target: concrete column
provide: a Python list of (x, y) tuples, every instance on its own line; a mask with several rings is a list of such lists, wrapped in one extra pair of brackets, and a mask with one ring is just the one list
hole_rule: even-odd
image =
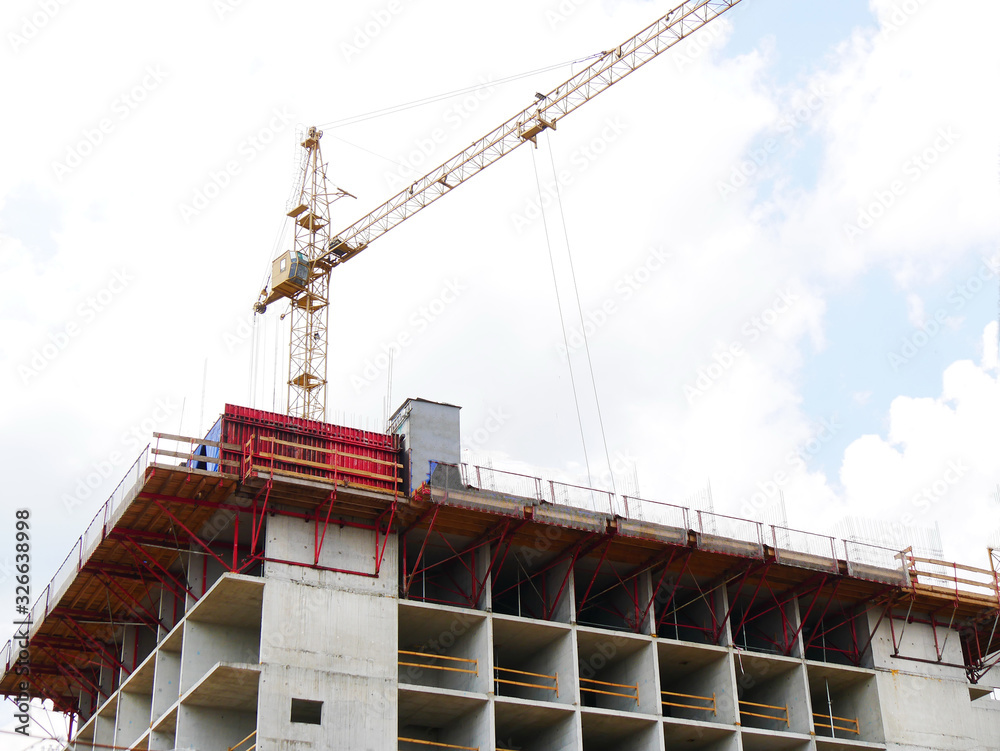
[(118, 701), (116, 731), (114, 745), (126, 748), (130, 746), (149, 728), (152, 699), (150, 695), (143, 693), (122, 692)]
[(180, 680), (181, 654), (160, 649), (157, 653), (155, 658), (153, 691), (151, 717), (154, 721), (160, 718), (167, 709), (180, 697)]
[[(396, 748), (397, 702), (397, 629), (398, 609), (396, 573), (398, 569), (397, 538), (388, 539), (381, 576), (375, 578), (268, 562), (265, 567), (260, 655), (262, 668), (258, 704), (258, 742), (261, 749), (291, 749), (310, 744), (328, 751), (371, 751)], [(375, 546), (374, 532), (350, 527), (330, 527), (319, 564), (331, 568), (372, 571)], [(314, 526), (294, 518), (272, 517), (268, 520), (266, 545), (267, 557), (313, 564)], [(321, 725), (290, 722), (290, 707), (292, 698), (323, 702)]]

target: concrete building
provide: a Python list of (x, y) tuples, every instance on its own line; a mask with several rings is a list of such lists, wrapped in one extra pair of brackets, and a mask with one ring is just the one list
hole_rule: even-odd
[[(391, 433), (381, 435), (230, 406), (207, 438), (190, 441), (160, 434), (85, 532), (32, 611), (29, 646), (6, 645), (1, 691), (13, 697), (21, 687), (77, 718), (71, 749), (329, 750), (447, 749), (577, 751), (934, 749), (960, 751), (1000, 749), (1000, 702), (993, 699), (1000, 608), (995, 571), (919, 559), (910, 554), (486, 468), (461, 465), (458, 407), (411, 399), (393, 416)], [(20, 657), (30, 659), (28, 676), (17, 675)]]

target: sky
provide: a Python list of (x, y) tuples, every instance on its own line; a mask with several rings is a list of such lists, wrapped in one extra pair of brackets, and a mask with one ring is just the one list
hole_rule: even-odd
[[(998, 314), (1000, 298), (1000, 117), (996, 2), (969, 0), (958, 15), (944, 0), (746, 1), (568, 116), (534, 148), (522, 147), (382, 238), (332, 275), (328, 420), (374, 429), (408, 396), (460, 405), (465, 460), (684, 505), (711, 503), (716, 511), (830, 535), (855, 517), (939, 530), (946, 559), (988, 567), (987, 544), (1000, 541)], [(302, 128), (319, 124), (331, 181), (355, 196), (335, 203), (335, 224), (348, 225), (582, 68), (585, 58), (622, 42), (671, 7), (637, 0), (510, 0), (502, 6), (444, 0), (362, 0), (348, 4), (207, 0), (164, 7), (111, 1), (9, 0), (0, 13), (0, 87), (6, 103), (0, 148), (0, 258), (6, 294), (0, 300), (0, 452), (7, 490), (0, 501), (12, 540), (15, 509), (31, 509), (33, 589), (42, 587), (156, 431), (203, 436), (227, 403), (284, 410), (288, 332), (278, 304), (256, 320), (251, 311), (274, 259), (291, 242), (285, 215)], [(14, 602), (13, 553), (0, 553), (0, 602)], [(0, 733), (0, 749), (22, 747)]]

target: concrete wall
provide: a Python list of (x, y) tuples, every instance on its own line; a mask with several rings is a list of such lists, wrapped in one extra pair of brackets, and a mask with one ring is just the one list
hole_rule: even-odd
[[(873, 658), (877, 671), (877, 683), (886, 740), (889, 749), (912, 751), (966, 751), (970, 749), (997, 748), (976, 735), (981, 731), (970, 695), (964, 669), (892, 657), (892, 638), (888, 623), (884, 620), (873, 639)], [(935, 660), (934, 633), (929, 625), (908, 623), (903, 633), (899, 650), (901, 656)], [(962, 658), (957, 634), (952, 634), (944, 648), (943, 663), (961, 664)], [(896, 631), (898, 641), (900, 629), (897, 622)]]
[[(390, 538), (385, 553), (384, 572), (379, 579), (270, 563), (265, 568), (260, 657), (262, 665), (258, 705), (258, 740), (260, 751), (320, 749), (332, 751), (379, 751), (395, 747), (397, 706), (397, 623), (396, 574), (398, 562), (395, 538)], [(374, 532), (347, 527), (329, 528), (320, 561), (321, 566), (372, 571), (375, 546)], [(270, 517), (267, 528), (266, 549), (267, 557), (313, 564), (314, 527), (308, 523), (284, 517)], [(322, 725), (290, 723), (291, 698), (323, 701)]]
[(119, 699), (116, 727), (116, 732), (114, 745), (128, 748), (150, 727), (151, 695), (126, 692), (122, 692)]
[(155, 658), (154, 681), (151, 718), (157, 720), (180, 697), (180, 684), (181, 654), (172, 652), (159, 651)]
[(254, 713), (210, 707), (192, 706), (182, 704), (179, 708), (177, 721), (176, 744), (177, 749), (194, 749), (201, 751), (207, 747), (206, 739), (210, 739), (212, 749), (228, 749), (245, 738), (256, 729), (256, 717)]
[(431, 461), (459, 464), (461, 459), (459, 407), (417, 399), (408, 399), (396, 413), (408, 411), (408, 415), (396, 431), (403, 437), (407, 460), (405, 462), (410, 492), (427, 480)]

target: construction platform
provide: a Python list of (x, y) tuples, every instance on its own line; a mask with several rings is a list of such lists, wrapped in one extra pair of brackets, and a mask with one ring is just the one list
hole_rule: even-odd
[[(899, 551), (534, 477), (459, 464), (458, 408), (412, 399), (394, 417), (392, 434), (372, 433), (229, 406), (206, 439), (158, 434), (81, 537), (32, 609), (27, 647), (10, 641), (0, 655), (0, 693), (47, 699), (79, 721), (73, 748), (273, 748), (399, 748), (650, 749), (893, 748), (918, 731), (952, 739), (931, 748), (975, 748), (980, 738), (1000, 739), (1000, 714), (990, 701), (987, 674), (1000, 658), (998, 576), (992, 551), (989, 569), (927, 560)], [(935, 730), (935, 705), (961, 699), (964, 721)], [(893, 713), (906, 703), (921, 716), (902, 729)], [(27, 658), (28, 676), (18, 675), (19, 658)]]

